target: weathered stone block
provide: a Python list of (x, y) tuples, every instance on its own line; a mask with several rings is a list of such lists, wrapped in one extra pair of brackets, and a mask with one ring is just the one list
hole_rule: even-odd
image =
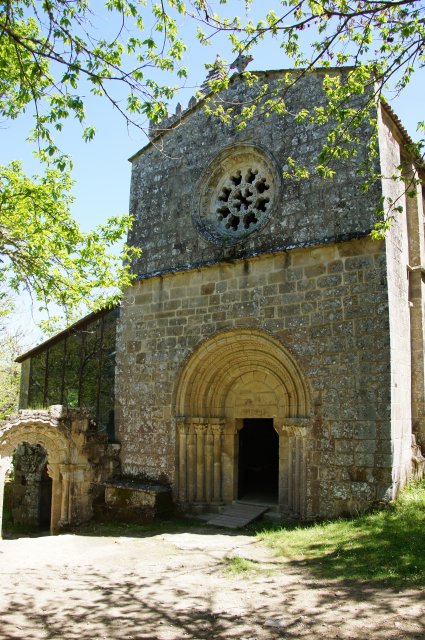
[(169, 516), (173, 513), (171, 494), (169, 487), (131, 480), (116, 480), (112, 480), (105, 484), (104, 504), (97, 505), (97, 516), (108, 519), (118, 519), (125, 522), (149, 522), (158, 517)]

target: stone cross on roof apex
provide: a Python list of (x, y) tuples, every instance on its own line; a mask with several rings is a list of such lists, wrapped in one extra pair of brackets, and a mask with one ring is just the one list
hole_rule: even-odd
[(248, 65), (253, 60), (253, 56), (249, 55), (245, 55), (239, 54), (238, 56), (230, 66), (229, 68), (232, 69), (237, 69), (238, 73), (242, 73)]

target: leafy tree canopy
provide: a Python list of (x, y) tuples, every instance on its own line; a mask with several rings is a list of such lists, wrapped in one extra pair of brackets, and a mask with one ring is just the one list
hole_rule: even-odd
[[(187, 45), (179, 32), (183, 17), (197, 23), (199, 43), (210, 44), (217, 37), (227, 35), (235, 52), (245, 54), (258, 44), (271, 38), (279, 43), (287, 63), (307, 72), (318, 66), (352, 66), (357, 70), (347, 91), (358, 92), (361, 86), (374, 83), (376, 95), (390, 82), (394, 91), (402, 91), (409, 82), (413, 73), (425, 64), (425, 3), (421, 0), (272, 0), (265, 5), (259, 0), (187, 0), (163, 0), (157, 3), (140, 0), (107, 0), (103, 6), (79, 0), (0, 0), (0, 55), (1, 65), (0, 88), (0, 115), (16, 119), (30, 102), (36, 105), (35, 137), (44, 143), (44, 152), (53, 157), (57, 151), (52, 133), (61, 128), (70, 115), (85, 123), (84, 95), (87, 90), (112, 102), (131, 125), (143, 126), (144, 117), (156, 121), (166, 116), (166, 105), (178, 88), (170, 86), (170, 78), (187, 78), (187, 69), (182, 65)], [(83, 139), (89, 140), (96, 134), (93, 126), (83, 128)], [(243, 20), (232, 12), (238, 12), (246, 16)]]
[(9, 296), (4, 292), (0, 292), (0, 420), (4, 420), (8, 415), (17, 409), (20, 376), (19, 375), (19, 366), (14, 360), (23, 349), (24, 337), (20, 329), (12, 329), (5, 320), (13, 310), (13, 302)]
[[(170, 77), (184, 78), (188, 75), (183, 63), (186, 45), (178, 29), (183, 18), (197, 23), (199, 43), (208, 44), (224, 34), (230, 39), (234, 53), (246, 55), (258, 44), (271, 39), (278, 41), (289, 64), (301, 69), (298, 78), (318, 66), (353, 66), (344, 84), (331, 77), (324, 83), (330, 105), (326, 112), (306, 110), (289, 115), (285, 102), (285, 92), (295, 80), (287, 80), (283, 91), (274, 94), (263, 87), (258, 102), (238, 111), (236, 125), (242, 128), (247, 118), (274, 110), (285, 116), (319, 123), (331, 117), (335, 125), (317, 163), (318, 172), (330, 176), (329, 161), (346, 155), (349, 144), (356, 140), (354, 131), (363, 118), (370, 118), (371, 104), (359, 110), (352, 106), (351, 97), (373, 87), (370, 100), (374, 102), (389, 83), (394, 91), (402, 91), (425, 62), (425, 3), (421, 0), (284, 0), (265, 5), (259, 0), (221, 0), (209, 3), (205, 0), (162, 0), (157, 3), (146, 0), (108, 0), (102, 5), (84, 0), (0, 0), (0, 120), (18, 119), (32, 104), (36, 112), (32, 136), (37, 145), (39, 158), (46, 163), (46, 174), (40, 178), (27, 178), (18, 162), (0, 169), (1, 193), (0, 253), (3, 257), (3, 281), (13, 288), (29, 287), (42, 305), (54, 301), (72, 311), (83, 300), (95, 309), (109, 285), (125, 286), (130, 280), (129, 269), (110, 256), (107, 248), (124, 233), (129, 218), (115, 218), (96, 231), (84, 235), (70, 216), (70, 161), (58, 147), (55, 137), (70, 116), (81, 122), (83, 139), (92, 140), (96, 129), (86, 122), (84, 106), (86, 92), (110, 101), (129, 123), (144, 128), (147, 119), (157, 122), (166, 115), (166, 105), (176, 91), (170, 85)], [(218, 109), (212, 100), (207, 108), (226, 119), (235, 117), (231, 107)], [(422, 135), (411, 151), (423, 166), (424, 139)], [(300, 178), (307, 176), (306, 169), (294, 164), (293, 174)], [(225, 77), (212, 85), (213, 93), (227, 85)], [(254, 81), (250, 73), (245, 73), (246, 82)], [(424, 122), (417, 125), (424, 133)]]
[[(131, 280), (128, 264), (134, 251), (124, 247), (124, 256), (117, 256), (107, 251), (122, 237), (130, 223), (128, 216), (116, 217), (90, 232), (83, 233), (70, 213), (72, 182), (67, 169), (62, 170), (49, 166), (42, 177), (29, 178), (23, 171), (20, 163), (16, 161), (5, 167), (0, 167), (0, 252), (2, 256), (2, 270), (0, 274), (0, 285), (7, 286), (16, 291), (24, 287), (47, 308), (54, 302), (68, 313), (68, 321), (78, 309), (81, 302), (89, 303), (92, 308), (97, 308), (106, 302), (114, 304), (119, 296), (118, 284), (120, 288), (130, 285)], [(121, 257), (126, 259), (123, 265)]]

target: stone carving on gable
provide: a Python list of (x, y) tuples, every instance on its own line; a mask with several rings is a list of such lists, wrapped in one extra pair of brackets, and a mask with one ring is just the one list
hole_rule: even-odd
[(280, 188), (280, 178), (277, 166), (271, 155), (258, 147), (245, 143), (224, 148), (212, 161), (202, 176), (193, 205), (193, 219), (196, 229), (206, 240), (215, 244), (232, 245), (242, 242), (254, 232), (264, 227), (270, 219), (277, 201)]

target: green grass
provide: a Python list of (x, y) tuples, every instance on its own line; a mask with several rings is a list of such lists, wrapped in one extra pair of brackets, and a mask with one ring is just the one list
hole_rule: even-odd
[(276, 572), (276, 566), (272, 566), (262, 562), (258, 562), (238, 556), (225, 556), (224, 560), (225, 570), (225, 574), (230, 577), (233, 576), (242, 575), (247, 577), (258, 576), (258, 575), (269, 576)]
[(277, 556), (295, 564), (301, 563), (314, 575), (321, 578), (334, 579), (383, 581), (390, 586), (425, 586), (425, 481), (410, 486), (404, 490), (397, 501), (387, 508), (349, 520), (342, 520), (299, 526), (291, 525), (259, 531), (256, 535), (274, 550)]
[(244, 574), (258, 570), (258, 565), (253, 561), (237, 556), (232, 557), (225, 557), (226, 571), (227, 574)]

